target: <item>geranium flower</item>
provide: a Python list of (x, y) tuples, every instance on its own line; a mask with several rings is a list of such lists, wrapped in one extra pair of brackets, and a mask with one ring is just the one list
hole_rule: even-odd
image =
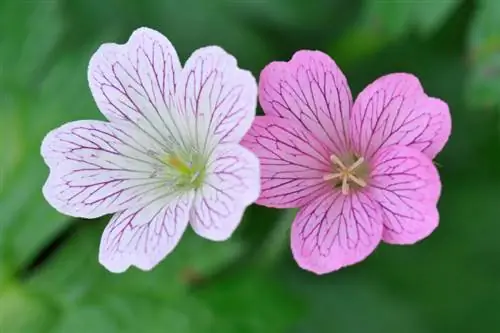
[(260, 192), (259, 163), (255, 155), (238, 144), (254, 120), (257, 100), (257, 84), (250, 72), (239, 69), (235, 58), (216, 46), (203, 47), (193, 52), (182, 69), (175, 49), (166, 37), (151, 29), (141, 28), (134, 32), (126, 44), (103, 44), (90, 59), (88, 78), (92, 94), (100, 110), (109, 121), (85, 120), (68, 123), (50, 132), (42, 142), (41, 153), (51, 172), (42, 191), (48, 202), (61, 213), (75, 217), (94, 218), (116, 212), (104, 231), (100, 245), (99, 262), (112, 272), (122, 272), (132, 265), (144, 270), (150, 270), (173, 250), (189, 223), (196, 233), (205, 238), (216, 241), (228, 239), (239, 223), (245, 208), (256, 200)]
[(300, 267), (318, 274), (324, 274), (361, 261), (374, 251), (381, 240), (393, 244), (412, 244), (428, 236), (437, 227), (439, 216), (436, 207), (441, 188), (440, 178), (432, 160), (445, 144), (450, 134), (451, 120), (447, 104), (440, 100), (426, 95), (418, 79), (413, 75), (402, 73), (383, 76), (365, 88), (353, 104), (346, 78), (331, 58), (319, 51), (299, 51), (287, 62), (273, 62), (262, 71), (259, 84), (259, 100), (266, 115), (257, 118), (242, 143), (257, 154), (261, 163), (262, 192), (257, 204), (279, 208), (300, 208), (291, 228), (291, 246), (293, 255)]

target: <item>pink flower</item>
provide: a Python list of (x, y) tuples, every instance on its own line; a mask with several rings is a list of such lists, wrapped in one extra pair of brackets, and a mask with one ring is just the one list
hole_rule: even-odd
[(365, 88), (353, 104), (346, 78), (331, 58), (319, 51), (299, 51), (287, 62), (272, 62), (261, 72), (259, 87), (259, 100), (266, 115), (257, 118), (242, 143), (258, 155), (261, 162), (261, 194), (257, 204), (279, 208), (300, 208), (291, 228), (291, 246), (294, 258), (302, 268), (321, 275), (361, 261), (374, 251), (381, 240), (393, 244), (412, 244), (426, 237), (437, 227), (439, 218), (436, 205), (440, 195), (441, 185), (438, 173), (432, 160), (445, 145), (451, 130), (451, 120), (447, 104), (440, 100), (426, 95), (418, 79), (410, 74), (400, 73), (383, 76)]
[(92, 94), (100, 110), (109, 121), (85, 120), (68, 123), (50, 132), (42, 143), (41, 153), (50, 169), (50, 174), (43, 190), (46, 200), (61, 213), (77, 217), (94, 218), (116, 212), (103, 232), (98, 260), (111, 272), (122, 272), (132, 265), (144, 270), (150, 270), (174, 249), (189, 223), (196, 233), (209, 240), (220, 241), (228, 239), (240, 222), (245, 209), (258, 198), (260, 192), (259, 165), (257, 157), (239, 144), (254, 119), (257, 100), (257, 84), (250, 72), (239, 69), (235, 58), (216, 46), (202, 47), (193, 53), (182, 68), (176, 52), (169, 40), (155, 30), (140, 28), (135, 31), (125, 45), (103, 44), (90, 59), (88, 78)]

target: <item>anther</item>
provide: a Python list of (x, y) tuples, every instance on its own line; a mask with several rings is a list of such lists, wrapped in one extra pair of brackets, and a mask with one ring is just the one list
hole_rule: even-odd
[(334, 163), (336, 168), (338, 172), (327, 174), (322, 177), (326, 181), (335, 180), (339, 180), (341, 183), (341, 190), (344, 195), (347, 195), (349, 192), (350, 186), (349, 182), (351, 181), (360, 187), (364, 187), (367, 185), (364, 180), (355, 175), (355, 172), (365, 161), (363, 157), (361, 157), (348, 167), (344, 163), (339, 157), (335, 155), (331, 155), (330, 160)]

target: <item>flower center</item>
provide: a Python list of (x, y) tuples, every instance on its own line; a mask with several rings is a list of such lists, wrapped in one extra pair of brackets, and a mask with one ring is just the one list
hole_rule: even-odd
[(182, 154), (169, 153), (162, 155), (154, 155), (160, 161), (162, 165), (156, 167), (152, 176), (155, 177), (160, 176), (171, 182), (171, 184), (179, 188), (199, 188), (203, 184), (205, 177), (205, 161), (200, 154), (193, 153), (189, 154)]
[(343, 158), (340, 158), (334, 154), (329, 157), (333, 164), (334, 172), (324, 175), (323, 179), (326, 181), (334, 181), (334, 187), (341, 187), (341, 190), (344, 195), (348, 194), (350, 189), (363, 188), (367, 185), (366, 181), (368, 174), (368, 166), (363, 157), (357, 157), (349, 155)]

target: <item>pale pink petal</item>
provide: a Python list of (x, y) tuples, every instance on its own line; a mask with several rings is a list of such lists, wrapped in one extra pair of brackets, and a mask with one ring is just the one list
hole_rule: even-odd
[(218, 143), (238, 143), (250, 127), (255, 115), (257, 103), (257, 84), (255, 79), (249, 71), (238, 68), (236, 59), (221, 48), (216, 46), (207, 46), (194, 52), (187, 61), (183, 69), (179, 82), (177, 94), (177, 103), (179, 110), (189, 122), (190, 134), (192, 139), (202, 152), (210, 151)]
[(277, 117), (267, 116), (258, 116), (254, 122), (251, 128), (241, 143), (257, 155), (261, 165), (261, 194), (257, 202), (258, 204), (278, 208), (287, 208), (300, 207), (330, 189), (327, 183), (323, 180), (323, 176), (332, 172), (332, 168), (328, 151), (309, 131), (305, 130), (301, 124), (295, 121)]
[(266, 66), (260, 75), (259, 86), (259, 101), (266, 115), (282, 117), (300, 122), (303, 126), (317, 137), (321, 141), (328, 145), (332, 153), (342, 155), (348, 148), (348, 124), (352, 101), (351, 93), (345, 77), (334, 61), (327, 55), (319, 51), (309, 51), (303, 50), (295, 53), (290, 62), (273, 62)]
[(379, 151), (374, 157), (372, 164), (369, 185), (373, 199), (379, 203), (383, 211), (384, 219), (384, 225), (383, 240), (388, 243), (399, 244), (412, 244), (428, 236), (438, 226), (439, 216), (436, 206), (441, 190), (441, 185), (438, 172), (431, 159), (417, 150), (401, 146), (392, 146)]
[(180, 63), (176, 51), (168, 39), (158, 32), (148, 28), (140, 28), (134, 31), (127, 43), (122, 45), (111, 43), (102, 44), (91, 58), (88, 71), (88, 78), (91, 91), (94, 98), (102, 113), (112, 122), (128, 122), (139, 128), (146, 135), (168, 148), (179, 143), (184, 126), (175, 107), (175, 92), (181, 69)]
[(362, 191), (353, 192), (349, 195), (344, 195), (339, 191), (334, 190), (318, 198), (310, 204), (300, 209), (292, 225), (291, 236), (291, 246), (293, 255), (299, 266), (317, 274), (324, 274), (361, 261), (374, 251), (381, 239), (382, 231), (382, 221), (380, 209), (376, 203), (372, 201), (368, 195)]
[(255, 155), (242, 146), (234, 144), (222, 144), (215, 149), (209, 160), (204, 183), (196, 192), (190, 222), (195, 232), (205, 238), (216, 241), (221, 241), (229, 238), (241, 220), (244, 210), (258, 198), (260, 192), (259, 161)]
[(45, 161), (50, 168), (50, 175), (43, 189), (44, 195), (48, 202), (61, 213), (77, 217), (92, 218), (119, 211), (140, 203), (152, 192), (163, 190), (165, 182), (160, 179), (151, 178), (160, 162), (148, 155), (147, 148), (156, 149), (155, 143), (144, 140), (140, 143), (141, 133), (134, 133), (135, 129), (126, 126), (98, 121), (76, 121), (62, 126), (50, 132), (43, 141), (41, 148), (41, 153)]
[(354, 151), (365, 158), (369, 158), (380, 149), (393, 145), (405, 145), (421, 151), (431, 158), (441, 151), (448, 139), (451, 129), (451, 118), (447, 104), (441, 100), (427, 96), (424, 92), (419, 80), (411, 74), (399, 73), (384, 76), (378, 79), (364, 89), (354, 103), (350, 126), (352, 143)]
[(131, 266), (135, 266), (143, 270), (150, 270), (172, 252), (179, 241), (188, 224), (190, 208), (192, 204), (193, 192), (188, 192), (174, 196), (156, 198), (144, 206), (119, 212), (114, 216), (106, 227), (102, 236), (99, 254), (99, 262), (111, 272), (119, 273), (123, 272)]

